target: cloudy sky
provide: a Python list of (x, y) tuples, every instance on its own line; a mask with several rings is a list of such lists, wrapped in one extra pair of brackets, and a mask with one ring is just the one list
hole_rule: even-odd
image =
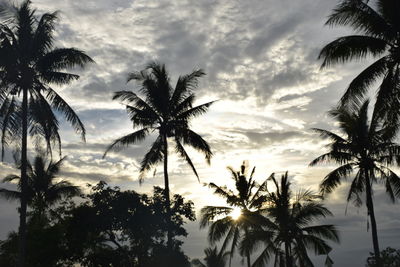
[[(133, 130), (121, 103), (111, 101), (113, 91), (137, 88), (132, 84), (125, 83), (128, 72), (143, 69), (148, 62), (154, 60), (165, 63), (174, 82), (178, 76), (201, 67), (208, 74), (201, 79), (197, 92), (199, 104), (211, 100), (218, 100), (206, 115), (194, 121), (192, 127), (210, 143), (215, 154), (209, 167), (200, 155), (190, 151), (200, 176), (200, 185), (187, 166), (173, 155), (170, 166), (171, 189), (194, 202), (197, 210), (208, 204), (223, 203), (201, 184), (212, 181), (220, 185), (231, 185), (226, 166), (239, 167), (243, 160), (248, 160), (251, 166), (257, 166), (256, 177), (261, 181), (271, 173), (288, 171), (296, 188), (317, 188), (318, 184), (333, 166), (309, 168), (308, 163), (325, 150), (323, 141), (311, 132), (309, 128), (316, 127), (334, 130), (334, 125), (326, 113), (338, 100), (349, 81), (367, 62), (354, 63), (322, 70), (316, 57), (324, 44), (350, 31), (346, 29), (324, 27), (324, 21), (338, 1), (332, 0), (149, 0), (67, 0), (63, 1), (35, 0), (33, 4), (39, 13), (60, 10), (57, 32), (57, 47), (76, 47), (87, 52), (97, 63), (84, 70), (76, 70), (82, 78), (67, 87), (57, 88), (61, 95), (76, 109), (87, 128), (87, 142), (83, 144), (67, 124), (62, 127), (63, 154), (69, 156), (64, 166), (63, 176), (80, 185), (105, 180), (110, 184), (149, 193), (153, 185), (163, 185), (162, 170), (147, 178), (141, 187), (138, 182), (138, 164), (151, 143), (151, 139), (118, 153), (113, 153), (103, 160), (102, 155), (107, 145), (114, 139)], [(332, 256), (336, 266), (363, 267), (372, 245), (370, 234), (367, 230), (367, 216), (365, 207), (359, 208), (349, 206), (346, 216), (344, 196), (347, 192), (345, 185), (325, 201), (335, 216), (325, 222), (336, 224), (341, 232), (341, 246), (334, 245)], [(396, 246), (400, 237), (398, 206), (390, 204), (383, 192), (377, 188), (375, 200), (381, 247)], [(205, 230), (199, 231), (198, 222), (187, 224), (189, 235), (184, 245), (185, 252), (192, 258), (203, 258), (203, 250), (207, 245)], [(10, 230), (16, 229), (17, 219), (16, 205), (1, 201), (0, 206), (0, 238), (4, 238)], [(0, 164), (2, 176), (13, 171), (11, 163)], [(317, 258), (316, 264), (323, 259)]]

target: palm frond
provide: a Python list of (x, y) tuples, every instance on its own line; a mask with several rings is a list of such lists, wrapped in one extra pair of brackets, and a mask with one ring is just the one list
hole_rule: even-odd
[(221, 248), (226, 248), (226, 244), (228, 244), (229, 240), (231, 243), (230, 252), (231, 250), (230, 263), (232, 259), (237, 247), (238, 247), (240, 240), (240, 228), (236, 225), (234, 224), (232, 228), (232, 230), (234, 230), (231, 235), (227, 235)]
[(52, 48), (54, 39), (53, 36), (55, 28), (54, 25), (57, 20), (58, 12), (54, 12), (52, 13), (46, 13), (42, 15), (39, 21), (34, 34), (32, 45), (32, 50), (35, 54), (35, 56), (39, 58)]
[(79, 186), (75, 186), (70, 183), (70, 182), (66, 181), (62, 181), (55, 184), (54, 184), (49, 188), (48, 193), (46, 197), (46, 201), (48, 204), (52, 204), (60, 200), (65, 197), (73, 197), (78, 196), (82, 194), (82, 192)]
[(354, 168), (352, 164), (349, 163), (341, 166), (337, 168), (331, 172), (325, 177), (320, 185), (321, 193), (324, 195), (330, 193), (339, 185), (340, 185), (341, 181), (346, 178), (352, 173)]
[(339, 234), (337, 228), (333, 225), (314, 225), (316, 226), (311, 226), (302, 228), (303, 231), (307, 233), (307, 235), (315, 236), (322, 239), (322, 238), (325, 239), (338, 243), (340, 242)]
[(217, 217), (224, 216), (226, 217), (228, 215), (233, 211), (233, 208), (229, 207), (221, 206), (206, 206), (201, 209), (201, 216), (200, 227), (203, 228), (207, 226), (213, 222)]
[(160, 123), (160, 117), (152, 110), (151, 110), (144, 108), (138, 108), (128, 105), (126, 105), (126, 109), (131, 121), (132, 121), (134, 126), (147, 127), (154, 127), (159, 121)]
[(350, 186), (347, 198), (347, 202), (352, 201), (356, 207), (358, 207), (362, 205), (362, 200), (360, 197), (360, 193), (364, 192), (365, 188), (365, 181), (361, 171), (359, 170), (357, 173)]
[(47, 168), (45, 172), (51, 177), (54, 177), (59, 173), (63, 163), (66, 159), (66, 156), (63, 157), (57, 161), (56, 162), (50, 161)]
[(383, 37), (387, 34), (391, 34), (391, 27), (384, 18), (371, 7), (366, 3), (362, 1), (342, 1), (334, 10), (332, 14), (329, 17), (326, 23), (328, 25), (335, 26), (333, 25), (345, 26), (350, 25), (355, 31), (360, 31), (368, 35), (379, 37)]
[(3, 178), (2, 182), (5, 183), (14, 182), (12, 181), (19, 180), (20, 178), (20, 176), (12, 174), (8, 175), (4, 178)]
[(332, 249), (324, 240), (316, 236), (312, 235), (302, 235), (302, 239), (301, 242), (304, 243), (305, 247), (312, 249), (313, 249), (315, 254), (318, 255), (327, 255)]
[(19, 191), (15, 191), (2, 188), (0, 188), (0, 197), (7, 200), (11, 201), (20, 199), (21, 193)]
[(0, 108), (0, 116), (1, 122), (0, 120), (1, 134), (1, 144), (2, 148), (1, 155), (2, 160), (4, 159), (5, 147), (9, 145), (14, 139), (20, 136), (20, 111), (18, 106), (14, 97), (13, 96), (11, 100), (6, 96)]
[(218, 195), (226, 200), (227, 203), (235, 206), (239, 206), (241, 202), (240, 198), (233, 193), (232, 191), (227, 189), (226, 186), (220, 187), (222, 186), (219, 186), (214, 183), (209, 183), (208, 186), (214, 190), (214, 194)]
[(309, 166), (315, 166), (318, 164), (332, 162), (339, 164), (344, 164), (351, 163), (354, 158), (352, 154), (344, 152), (335, 151), (331, 151), (329, 152), (324, 154), (316, 158), (309, 163)]
[[(372, 117), (373, 119), (377, 118), (382, 119), (391, 124), (396, 126), (399, 125), (398, 107), (400, 104), (398, 94), (400, 90), (400, 82), (399, 78), (400, 72), (399, 67), (395, 65), (389, 67), (387, 72), (381, 83), (377, 92), (375, 105), (374, 110)], [(398, 130), (398, 127), (394, 129)]]
[(226, 249), (226, 244), (231, 240), (233, 236), (232, 236), (235, 229), (233, 222), (232, 224), (232, 220), (229, 216), (224, 218), (220, 219), (212, 223), (209, 228), (209, 232), (208, 239), (211, 244), (214, 244), (220, 240), (225, 236), (226, 236), (225, 240), (224, 241), (225, 245), (222, 245), (221, 249)]
[(178, 154), (188, 163), (192, 170), (194, 174), (195, 174), (197, 178), (199, 183), (200, 183), (200, 180), (197, 172), (196, 169), (189, 156), (182, 145), (179, 141), (180, 140), (175, 140), (175, 149)]
[(351, 82), (344, 94), (341, 98), (340, 102), (341, 106), (350, 101), (356, 101), (360, 102), (365, 95), (369, 87), (376, 81), (380, 78), (383, 77), (387, 70), (388, 66), (389, 56), (385, 56), (376, 61), (365, 69), (355, 78)]
[(276, 254), (276, 247), (272, 244), (268, 244), (262, 251), (260, 255), (256, 258), (252, 265), (252, 267), (262, 267), (267, 265), (272, 257), (272, 256)]
[(207, 267), (206, 265), (202, 263), (199, 259), (193, 259), (191, 262), (191, 263), (193, 266), (202, 267)]
[(313, 202), (308, 202), (303, 204), (302, 204), (300, 208), (296, 209), (295, 210), (294, 218), (293, 218), (296, 223), (300, 225), (305, 225), (310, 223), (320, 218), (324, 218), (328, 216), (333, 216), (333, 214), (325, 207), (322, 204)]
[(30, 98), (29, 105), (29, 112), (28, 116), (30, 128), (29, 127), (29, 132), (31, 136), (36, 137), (39, 141), (42, 137), (46, 143), (48, 152), (51, 154), (52, 152), (52, 146), (58, 144), (59, 151), (61, 155), (61, 139), (59, 133), (59, 124), (58, 120), (53, 111), (51, 107), (44, 97), (40, 93), (36, 93), (33, 97)]
[(106, 150), (103, 155), (103, 158), (105, 158), (108, 152), (113, 151), (118, 151), (124, 147), (134, 144), (145, 139), (151, 130), (148, 128), (144, 128), (134, 132), (117, 139), (113, 141), (113, 142)]
[(188, 145), (201, 152), (204, 154), (207, 162), (209, 165), (212, 155), (211, 149), (207, 142), (199, 135), (193, 131), (189, 129), (185, 128), (186, 129), (179, 129), (175, 134), (177, 139), (185, 145)]
[(58, 85), (63, 85), (68, 84), (73, 81), (79, 79), (79, 75), (62, 72), (56, 71), (48, 71), (41, 73), (41, 74), (40, 79), (47, 83), (52, 83)]
[(52, 107), (63, 114), (68, 122), (72, 125), (76, 132), (81, 134), (82, 139), (85, 140), (85, 137), (86, 131), (84, 126), (80, 119), (73, 109), (69, 106), (67, 102), (51, 88), (46, 88), (46, 93), (47, 93), (46, 97), (49, 101)]
[(173, 106), (175, 106), (182, 102), (182, 101), (187, 95), (189, 93), (194, 89), (197, 87), (199, 78), (205, 75), (205, 73), (203, 70), (199, 69), (200, 70), (196, 70), (189, 74), (182, 76), (179, 77), (172, 96), (171, 98), (171, 102)]
[(386, 192), (389, 196), (392, 202), (394, 203), (396, 199), (396, 198), (400, 198), (400, 177), (393, 171), (389, 168), (384, 166), (379, 166), (381, 167), (376, 167), (374, 170), (380, 177), (385, 186)]
[(386, 51), (388, 44), (384, 40), (373, 37), (360, 35), (353, 35), (349, 36), (341, 37), (330, 43), (325, 46), (321, 51), (319, 55), (319, 58), (324, 60), (320, 68), (324, 68), (334, 64), (340, 63), (344, 63), (353, 60), (358, 60), (370, 55), (375, 57), (380, 55)]
[(206, 103), (189, 109), (181, 113), (178, 113), (177, 115), (177, 119), (180, 120), (188, 121), (191, 119), (206, 113), (211, 105), (216, 101), (212, 101), (207, 103)]
[(86, 53), (80, 50), (73, 48), (57, 48), (47, 53), (37, 61), (37, 66), (41, 73), (45, 73), (50, 71), (54, 72), (76, 67), (77, 66), (83, 68), (89, 63), (94, 63), (93, 59), (89, 57)]
[(150, 62), (144, 71), (138, 72), (134, 72), (128, 75), (128, 81), (135, 80), (141, 83), (141, 87), (139, 89), (140, 92), (145, 95), (147, 103), (155, 110), (161, 115), (165, 117), (169, 115), (170, 111), (170, 98), (172, 93), (172, 89), (169, 82), (170, 80), (169, 76), (164, 64), (162, 64), (155, 62)]
[(163, 150), (164, 145), (165, 145), (162, 137), (158, 136), (154, 143), (141, 162), (140, 173), (139, 178), (139, 182), (142, 182), (144, 178), (146, 173), (155, 165), (160, 162), (161, 162), (164, 157)]
[(151, 116), (154, 117), (159, 117), (159, 115), (156, 109), (144, 100), (138, 96), (138, 95), (131, 91), (118, 91), (116, 92), (115, 92), (112, 99), (115, 100), (119, 100), (123, 102), (126, 101), (135, 107), (142, 110), (146, 110), (146, 112), (151, 112)]

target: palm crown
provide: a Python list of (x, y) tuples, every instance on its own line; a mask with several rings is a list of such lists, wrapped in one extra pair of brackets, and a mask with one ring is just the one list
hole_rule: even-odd
[[(69, 182), (64, 180), (56, 181), (58, 175), (64, 159), (63, 158), (56, 162), (51, 161), (47, 163), (43, 156), (35, 156), (32, 166), (29, 162), (28, 164), (27, 200), (28, 205), (31, 206), (36, 213), (41, 214), (47, 209), (65, 197), (72, 197), (81, 194), (79, 187), (73, 185)], [(9, 190), (5, 189), (0, 189), (0, 196), (10, 200), (18, 200), (20, 197), (20, 191)], [(3, 182), (9, 182), (18, 181), (18, 187), (20, 190), (20, 177), (16, 175), (9, 175), (3, 179)]]
[[(262, 210), (262, 206), (266, 198), (262, 193), (266, 185), (266, 180), (263, 184), (258, 184), (253, 177), (256, 168), (253, 168), (248, 177), (248, 165), (244, 162), (239, 171), (235, 171), (233, 168), (229, 167), (228, 168), (235, 183), (236, 192), (228, 189), (226, 186), (219, 186), (210, 182), (209, 187), (213, 189), (215, 194), (223, 198), (229, 206), (207, 206), (201, 209), (202, 216), (200, 226), (203, 227), (210, 225), (209, 229), (208, 238), (212, 244), (224, 238), (223, 244), (220, 251), (224, 251), (230, 243), (231, 258), (237, 248), (252, 227), (258, 227)], [(247, 265), (250, 266), (250, 255), (249, 251), (240, 246), (241, 250), (241, 254), (247, 258)], [(241, 215), (237, 218), (232, 217), (232, 213), (235, 209), (240, 209)]]
[(386, 125), (378, 115), (374, 117), (369, 122), (368, 111), (369, 102), (365, 101), (361, 106), (356, 106), (352, 108), (346, 107), (336, 109), (330, 112), (331, 116), (338, 120), (340, 130), (343, 135), (341, 136), (335, 133), (321, 129), (313, 129), (323, 137), (332, 141), (329, 145), (330, 151), (314, 159), (310, 164), (312, 166), (325, 162), (331, 162), (341, 165), (328, 174), (321, 183), (321, 190), (323, 194), (332, 192), (345, 179), (357, 170), (349, 191), (347, 198), (348, 201), (355, 201), (356, 204), (362, 204), (360, 194), (366, 191), (366, 176), (368, 175), (371, 185), (381, 179), (386, 188), (386, 190), (392, 200), (400, 196), (400, 178), (389, 167), (392, 165), (397, 165), (400, 154), (400, 146), (395, 142), (396, 134), (395, 125)]
[(190, 120), (200, 115), (205, 113), (213, 102), (209, 102), (198, 106), (193, 107), (195, 96), (193, 90), (197, 85), (198, 78), (206, 74), (202, 70), (198, 70), (186, 75), (179, 77), (175, 89), (170, 86), (170, 79), (166, 70), (165, 65), (161, 65), (157, 63), (150, 63), (146, 69), (140, 72), (131, 73), (128, 77), (128, 82), (134, 80), (140, 83), (141, 86), (139, 92), (146, 96), (144, 100), (136, 93), (129, 91), (122, 91), (116, 92), (113, 98), (127, 103), (126, 108), (134, 127), (139, 127), (140, 129), (134, 132), (116, 140), (109, 146), (105, 154), (112, 150), (117, 150), (125, 146), (141, 141), (153, 132), (158, 133), (158, 137), (142, 161), (140, 171), (142, 180), (147, 171), (164, 159), (164, 150), (167, 145), (168, 138), (173, 138), (176, 152), (190, 165), (197, 178), (198, 176), (197, 172), (189, 156), (183, 146), (188, 145), (196, 149), (205, 154), (207, 162), (211, 160), (212, 153), (210, 148), (206, 141), (199, 135), (190, 129)]
[(60, 144), (59, 129), (59, 124), (54, 111), (61, 113), (73, 126), (76, 131), (84, 138), (85, 134), (85, 127), (75, 112), (65, 101), (49, 84), (63, 85), (79, 78), (78, 75), (65, 72), (66, 68), (77, 66), (83, 67), (93, 60), (83, 52), (74, 48), (54, 48), (54, 30), (58, 12), (42, 14), (41, 19), (37, 19), (29, 1), (24, 1), (21, 6), (14, 11), (11, 18), (0, 24), (0, 120), (0, 124), (2, 131), (2, 145), (7, 145), (13, 140), (17, 140), (16, 136), (21, 136), (21, 123), (23, 115), (21, 106), (22, 100), (18, 97), (22, 95), (25, 88), (29, 96), (28, 104), (29, 108), (27, 112), (29, 129), (29, 135), (45, 138), (49, 149), (51, 142)]
[(397, 130), (397, 125), (385, 123), (379, 113), (375, 111), (370, 122), (368, 115), (368, 106), (369, 102), (365, 101), (362, 105), (358, 105), (345, 107), (341, 107), (330, 112), (331, 116), (338, 120), (340, 130), (344, 136), (339, 135), (329, 131), (321, 129), (314, 129), (323, 137), (331, 141), (329, 145), (330, 151), (314, 159), (310, 164), (311, 166), (325, 162), (331, 162), (340, 165), (325, 177), (320, 185), (322, 194), (330, 193), (343, 182), (342, 181), (348, 178), (356, 171), (355, 175), (351, 183), (347, 197), (347, 201), (352, 201), (358, 206), (362, 204), (362, 193), (366, 195), (366, 204), (371, 223), (374, 251), (379, 266), (380, 265), (379, 252), (380, 254), (376, 222), (373, 201), (373, 184), (380, 182), (386, 187), (386, 192), (394, 203), (396, 197), (400, 197), (400, 179), (395, 172), (390, 169), (391, 166), (399, 164), (400, 154), (400, 147), (395, 141)]
[[(262, 227), (252, 228), (244, 241), (244, 246), (251, 250), (255, 249), (259, 243), (263, 243), (265, 246), (261, 253), (253, 264), (254, 267), (263, 266), (268, 263), (272, 256), (275, 256), (274, 266), (285, 266), (289, 267), (298, 266), (314, 266), (308, 255), (307, 250), (312, 249), (318, 255), (326, 255), (332, 250), (326, 240), (337, 242), (339, 241), (337, 230), (333, 225), (315, 225), (316, 220), (330, 216), (333, 214), (318, 201), (321, 197), (308, 190), (299, 191), (296, 195), (290, 188), (291, 184), (288, 178), (288, 173), (284, 173), (279, 183), (273, 174), (267, 179), (275, 184), (275, 191), (269, 191), (267, 187), (263, 188), (266, 198), (264, 204), (265, 207), (264, 212), (266, 216), (261, 224)], [(332, 261), (327, 255), (326, 265), (331, 267)]]
[(374, 8), (365, 1), (343, 0), (334, 10), (325, 24), (332, 25), (342, 25), (351, 27), (359, 34), (341, 37), (330, 43), (323, 48), (319, 57), (324, 59), (322, 67), (342, 62), (364, 58), (368, 56), (379, 57), (376, 61), (365, 69), (351, 82), (341, 100), (341, 104), (360, 101), (365, 95), (369, 87), (376, 81), (383, 78), (377, 91), (376, 110), (381, 111), (386, 110), (389, 120), (393, 123), (398, 118), (399, 97), (398, 97), (400, 85), (399, 81), (400, 47), (400, 23), (398, 19), (400, 12), (400, 6), (397, 0), (377, 0)]
[(206, 264), (202, 263), (200, 260), (196, 259), (192, 260), (191, 264), (197, 267), (225, 267), (227, 262), (227, 257), (228, 257), (230, 253), (222, 251), (218, 251), (217, 247), (212, 247), (214, 248), (206, 248), (204, 251), (205, 255), (204, 261)]

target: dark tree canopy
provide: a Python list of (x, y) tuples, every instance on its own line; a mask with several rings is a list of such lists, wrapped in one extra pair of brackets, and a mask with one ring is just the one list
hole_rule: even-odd
[[(400, 266), (400, 249), (396, 249), (389, 247), (387, 247), (387, 248), (381, 251), (380, 256), (382, 263), (382, 267), (396, 267)], [(367, 258), (367, 262), (365, 266), (368, 267), (375, 267), (376, 265), (376, 259), (374, 253), (370, 253), (370, 257)]]
[[(133, 191), (122, 191), (117, 187), (111, 188), (105, 182), (101, 182), (91, 188), (91, 193), (85, 196), (84, 201), (80, 204), (70, 201), (63, 202), (55, 209), (49, 213), (49, 219), (40, 221), (34, 220), (28, 220), (28, 250), (32, 252), (28, 254), (27, 263), (32, 267), (71, 267), (77, 264), (87, 267), (107, 267), (111, 266), (120, 267), (160, 267), (172, 264), (168, 266), (190, 266), (188, 258), (181, 250), (182, 241), (177, 238), (188, 236), (183, 226), (186, 220), (195, 220), (195, 216), (192, 202), (186, 201), (179, 195), (174, 195), (171, 202), (172, 222), (166, 217), (165, 194), (161, 188), (155, 187), (152, 195), (139, 194)], [(17, 255), (17, 233), (11, 233), (7, 239), (0, 242), (0, 263), (4, 263), (4, 266), (14, 266)], [(169, 249), (166, 245), (166, 229), (173, 229), (173, 248)]]

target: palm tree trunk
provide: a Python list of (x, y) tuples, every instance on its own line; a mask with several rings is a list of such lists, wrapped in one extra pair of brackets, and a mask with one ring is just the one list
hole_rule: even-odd
[[(246, 249), (245, 253), (246, 253), (247, 266), (250, 267), (251, 267), (251, 266), (250, 250), (249, 249)], [(248, 236), (248, 230), (247, 226), (244, 230), (245, 232), (245, 236)]]
[(251, 267), (251, 262), (250, 253), (248, 250), (246, 253), (247, 262), (247, 266), (250, 267)]
[(172, 250), (172, 240), (171, 221), (171, 216), (170, 195), (169, 185), (168, 168), (168, 146), (167, 137), (168, 136), (164, 135), (164, 175), (165, 191), (167, 215), (167, 247)]
[(366, 170), (366, 188), (367, 208), (371, 223), (371, 228), (373, 243), (375, 258), (377, 267), (381, 267), (380, 251), (377, 230), (377, 226), (374, 211), (374, 209), (372, 197), (372, 192), (371, 183), (368, 170), (367, 172)]
[(285, 242), (285, 249), (286, 265), (284, 266), (289, 267), (293, 267), (292, 262), (291, 252), (290, 248), (290, 244), (289, 242)]
[(27, 200), (26, 192), (27, 182), (27, 141), (28, 119), (28, 90), (25, 85), (23, 88), (22, 113), (22, 133), (21, 156), (21, 194), (20, 205), (21, 203), (20, 212), (19, 239), (19, 248), (18, 267), (25, 267), (27, 242), (26, 237), (26, 222)]

